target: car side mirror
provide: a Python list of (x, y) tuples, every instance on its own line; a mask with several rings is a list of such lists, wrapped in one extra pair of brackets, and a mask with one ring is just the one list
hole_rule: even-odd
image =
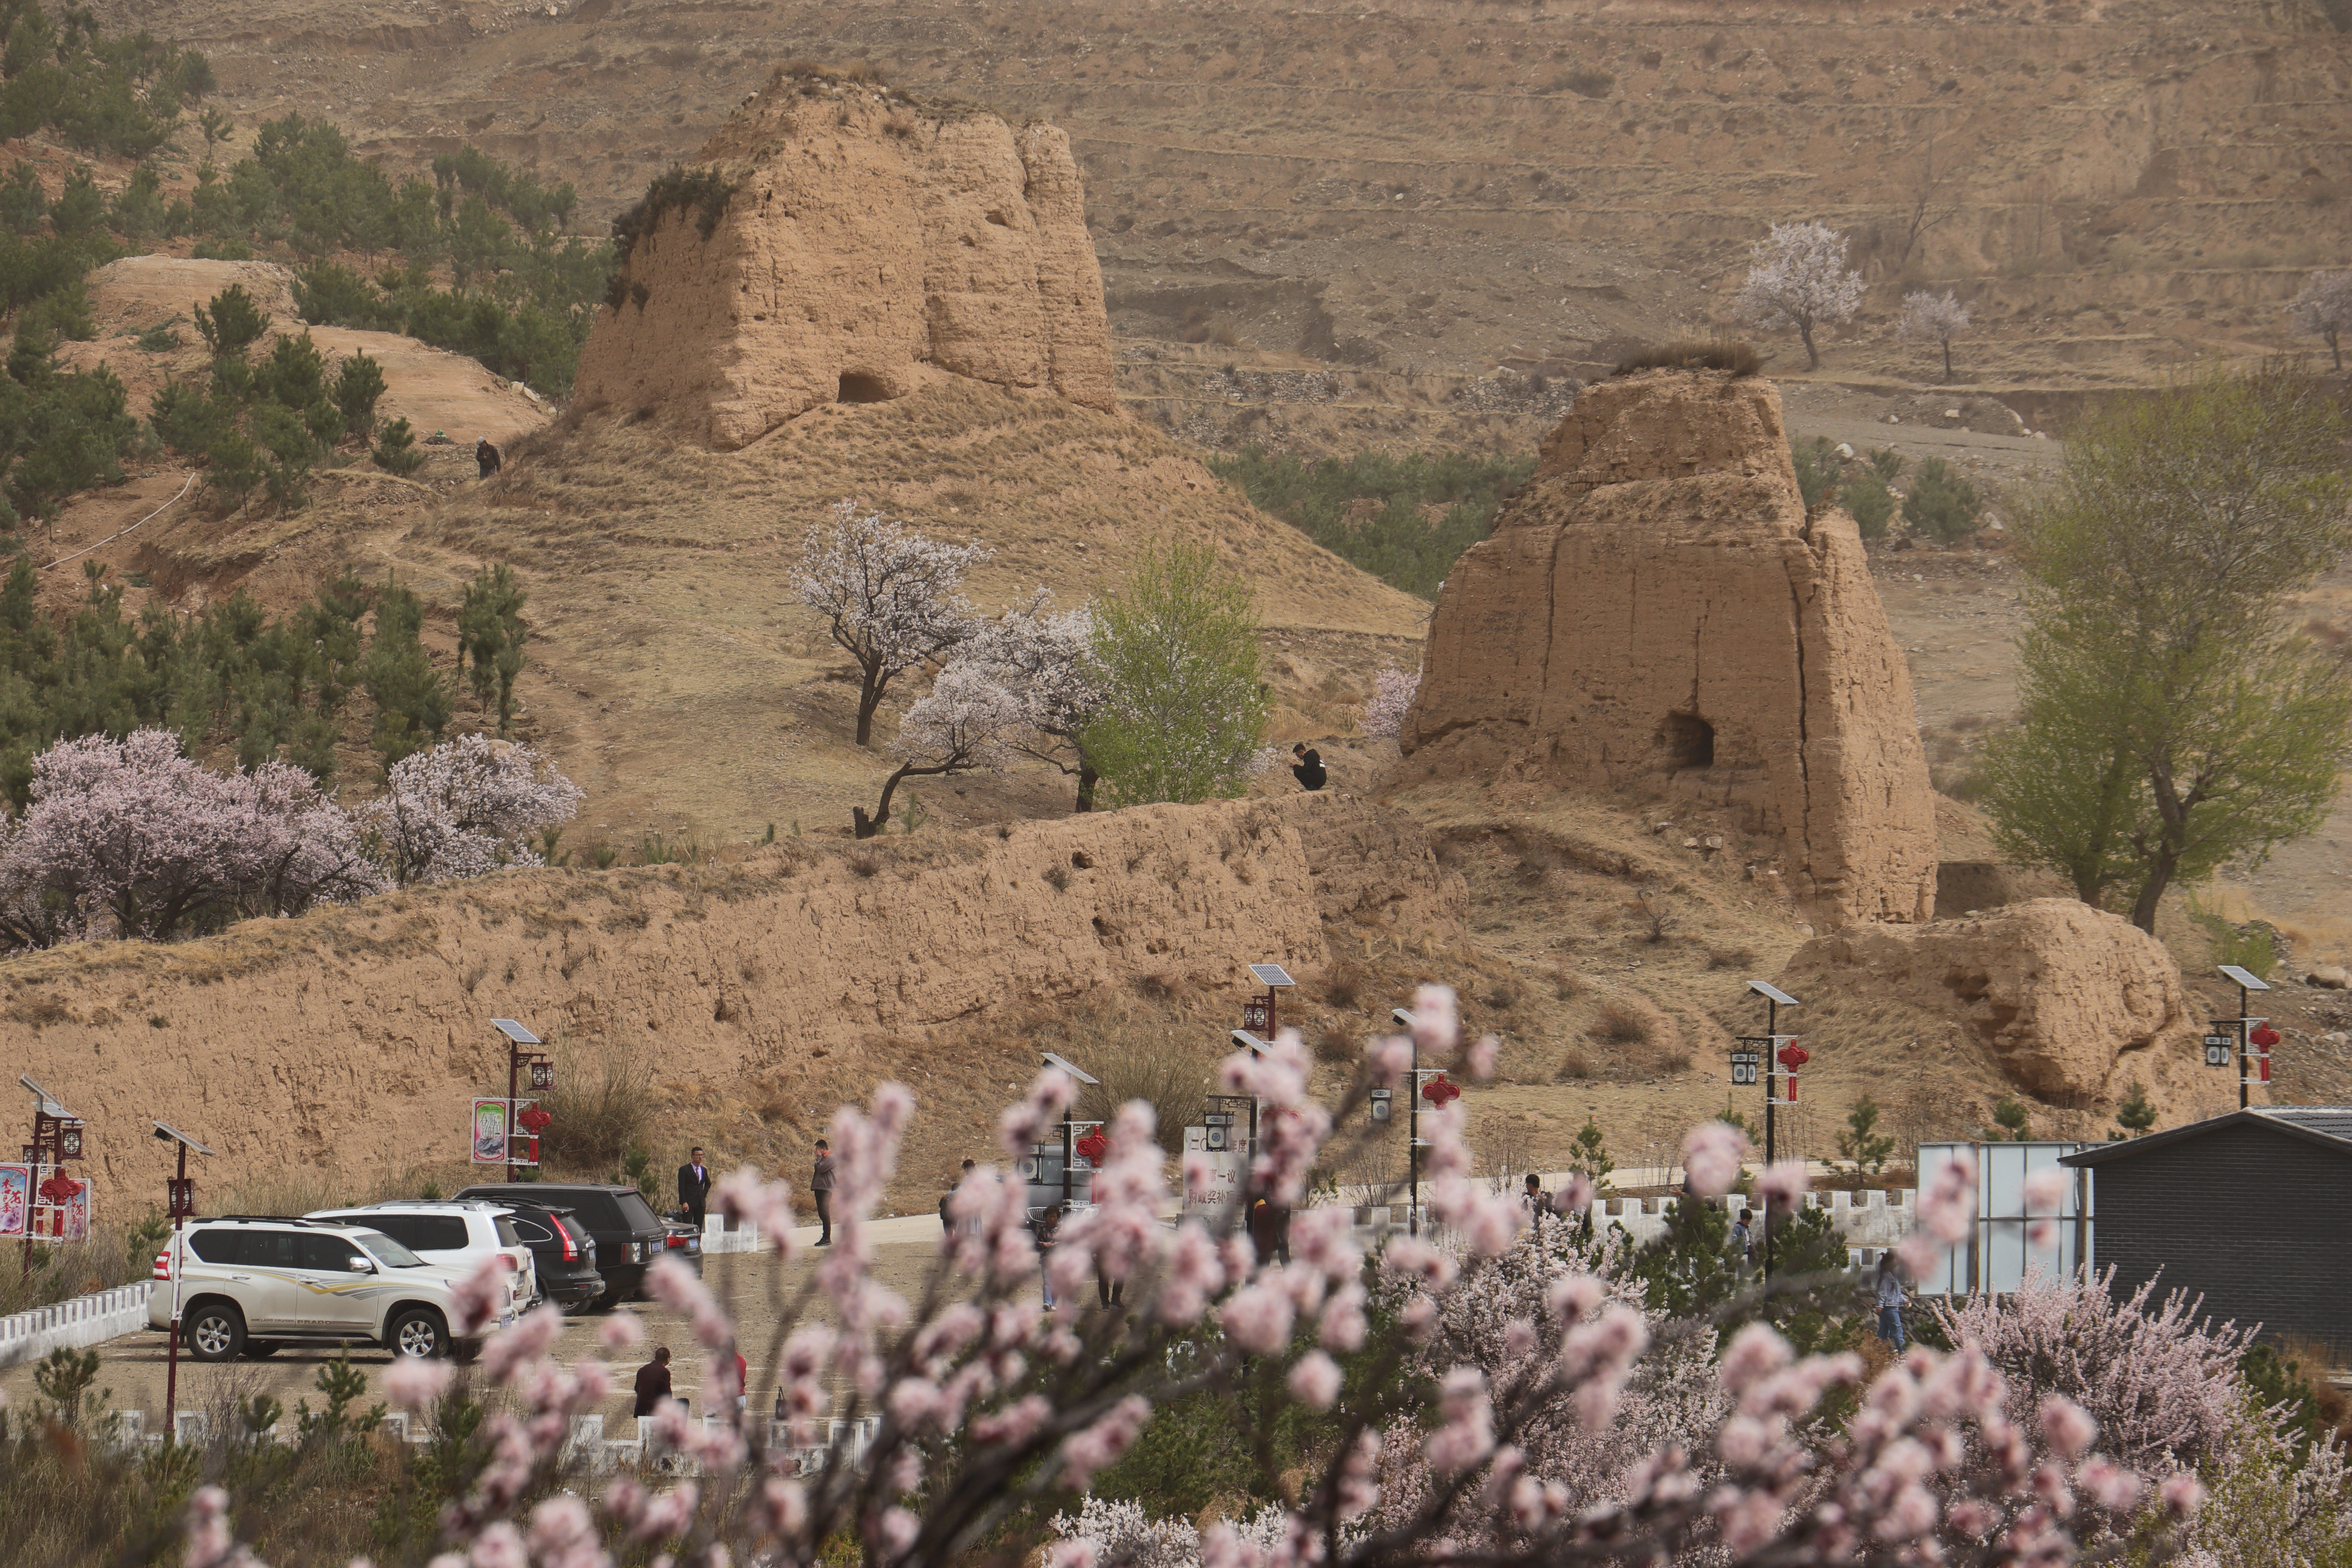
[(376, 1271), (375, 1265), (367, 1258), (361, 1257), (353, 1257), (348, 1260), (348, 1270), (352, 1273), (373, 1273)]

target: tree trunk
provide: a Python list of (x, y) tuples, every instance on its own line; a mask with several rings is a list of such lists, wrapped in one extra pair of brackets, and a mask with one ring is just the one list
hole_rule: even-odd
[(1819, 357), (1813, 336), (1813, 324), (1809, 319), (1800, 318), (1798, 323), (1801, 340), (1808, 352), (1809, 361), (1808, 369), (1818, 369)]
[(1075, 813), (1089, 813), (1095, 808), (1095, 788), (1099, 776), (1090, 763), (1082, 759), (1078, 772)]
[(887, 678), (881, 674), (877, 667), (866, 667), (863, 673), (856, 732), (856, 743), (862, 747), (872, 747), (873, 719), (883, 695)]
[(898, 786), (912, 769), (912, 763), (900, 767), (888, 777), (883, 788), (876, 813), (870, 818), (863, 807), (853, 806), (854, 837), (858, 840), (868, 839), (880, 834), (891, 816), (893, 796)]
[(2136, 900), (2131, 918), (2133, 925), (2153, 936), (2157, 911), (2162, 896), (2168, 889), (2178, 858), (2168, 846), (2159, 850), (2151, 859), (2149, 873)]
[(1948, 384), (1953, 380), (1953, 371), (1949, 338), (1942, 340), (1942, 345), (1946, 372), (1945, 380)]

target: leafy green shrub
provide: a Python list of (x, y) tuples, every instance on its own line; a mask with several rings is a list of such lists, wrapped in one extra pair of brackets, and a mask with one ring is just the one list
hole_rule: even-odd
[(371, 455), (376, 465), (387, 472), (403, 477), (415, 473), (425, 462), (425, 455), (415, 449), (413, 430), (408, 420), (404, 416), (395, 419), (383, 428)]
[(1791, 443), (1791, 460), (1801, 498), (1809, 515), (1835, 500), (1838, 493), (1839, 463), (1833, 448), (1826, 437), (1815, 437), (1810, 443)]
[(376, 405), (387, 388), (380, 363), (363, 352), (341, 362), (331, 392), (333, 403), (342, 417), (343, 432), (365, 442), (374, 432)]
[(268, 330), (268, 320), (241, 285), (232, 284), (205, 306), (195, 307), (195, 325), (215, 356), (240, 356), (246, 348), (257, 342)]
[(80, 238), (94, 233), (106, 217), (107, 203), (88, 169), (77, 168), (68, 175), (58, 197), (49, 207), (48, 217), (53, 231), (61, 237)]
[[(1232, 458), (1210, 458), (1212, 470), (1239, 485), (1253, 504), (1295, 525), (1319, 544), (1406, 592), (1431, 598), (1462, 552), (1486, 535), (1501, 500), (1533, 474), (1533, 459), (1455, 453), (1392, 455), (1374, 450), (1346, 460), (1311, 461), (1251, 446)], [(1425, 509), (1444, 508), (1433, 521)]]
[(1888, 531), (1889, 523), (1896, 506), (1895, 499), (1884, 478), (1874, 469), (1869, 469), (1843, 487), (1841, 498), (1847, 511), (1855, 520), (1861, 537), (1866, 540), (1882, 539)]
[(1891, 447), (1872, 448), (1867, 454), (1867, 461), (1873, 472), (1881, 479), (1890, 484), (1901, 475), (1906, 461), (1902, 454)]
[(1948, 544), (1974, 531), (1983, 505), (1977, 490), (1946, 459), (1932, 458), (1924, 459), (1903, 503), (1902, 515), (1908, 527)]
[(1268, 700), (1261, 680), (1253, 593), (1248, 581), (1225, 568), (1206, 544), (1175, 542), (1149, 544), (1116, 593), (1098, 603), (1094, 650), (1109, 696), (1085, 736), (1084, 750), (1121, 805), (1197, 801), (1244, 793), (1244, 767), (1264, 736)]
[(37, 169), (31, 163), (19, 160), (6, 182), (0, 184), (0, 223), (21, 236), (32, 236), (40, 233), (47, 212), (47, 198)]

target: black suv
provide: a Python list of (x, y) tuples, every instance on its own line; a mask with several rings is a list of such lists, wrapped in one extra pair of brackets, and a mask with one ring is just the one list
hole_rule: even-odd
[(596, 1245), (598, 1271), (605, 1282), (605, 1291), (589, 1308), (600, 1311), (641, 1296), (646, 1268), (667, 1251), (701, 1273), (700, 1237), (682, 1235), (673, 1241), (673, 1233), (634, 1185), (539, 1182), (470, 1185), (457, 1194), (460, 1199), (489, 1199), (508, 1206), (521, 1205), (538, 1209), (561, 1208), (577, 1215)]
[(520, 1201), (508, 1204), (515, 1231), (534, 1256), (536, 1279), (542, 1297), (566, 1313), (577, 1312), (605, 1294), (608, 1284), (597, 1268), (598, 1247), (586, 1224), (572, 1208), (542, 1206)]

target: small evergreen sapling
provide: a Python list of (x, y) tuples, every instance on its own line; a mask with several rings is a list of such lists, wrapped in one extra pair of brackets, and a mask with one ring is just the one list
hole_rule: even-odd
[(1847, 1119), (1847, 1128), (1837, 1135), (1840, 1155), (1850, 1163), (1853, 1175), (1874, 1177), (1882, 1174), (1896, 1146), (1895, 1139), (1875, 1131), (1882, 1108), (1866, 1093), (1852, 1107)]
[(1929, 458), (1923, 462), (1903, 502), (1902, 515), (1908, 527), (1945, 543), (1953, 542), (1975, 531), (1983, 503), (1977, 490), (1948, 461), (1938, 458)]
[(2158, 1119), (2157, 1108), (2147, 1100), (2146, 1086), (2136, 1078), (2130, 1084), (2127, 1095), (2117, 1107), (2116, 1121), (2122, 1131), (2121, 1135), (2137, 1136), (2143, 1135), (2153, 1128)]
[(425, 455), (415, 449), (414, 432), (409, 421), (404, 416), (394, 419), (382, 428), (370, 456), (377, 467), (395, 476), (407, 477), (423, 466)]

